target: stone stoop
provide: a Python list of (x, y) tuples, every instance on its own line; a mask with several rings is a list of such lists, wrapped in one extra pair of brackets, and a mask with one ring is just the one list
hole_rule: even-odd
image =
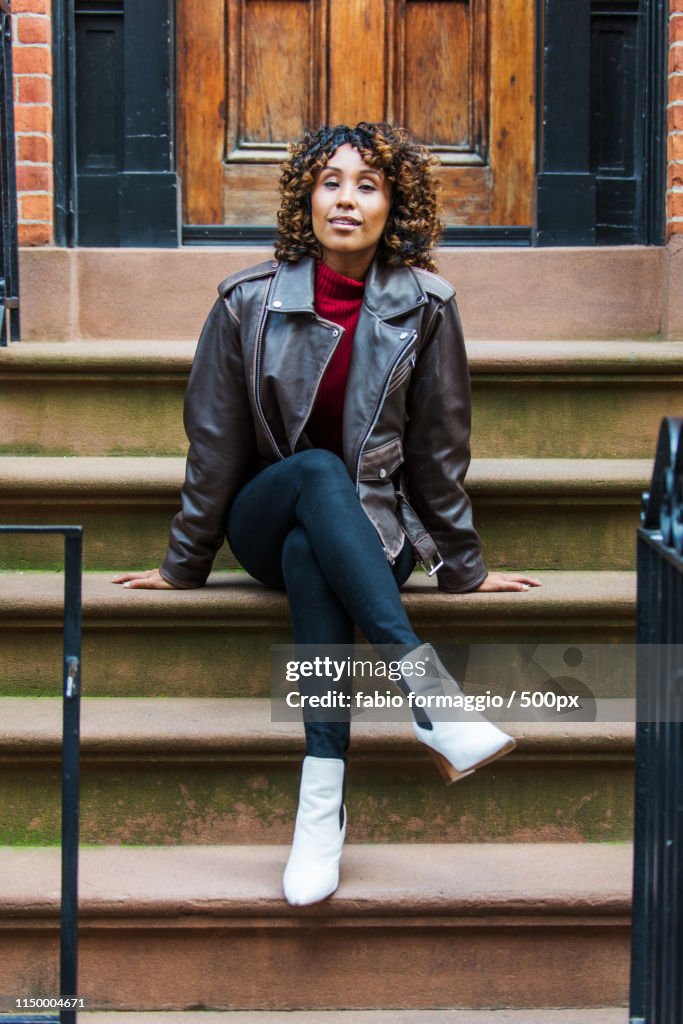
[[(408, 1010), (312, 1011), (289, 1011), (286, 1016), (287, 1024), (627, 1024), (628, 1014), (626, 1007), (605, 1007), (597, 1009), (489, 1010)], [(279, 1011), (173, 1012), (152, 1013), (100, 1012), (81, 1012), (78, 1017), (80, 1024), (282, 1024), (283, 1016)]]
[[(287, 846), (102, 847), (82, 850), (80, 866), (80, 985), (99, 1008), (138, 1009), (216, 1008), (293, 1010), (337, 1007), (365, 1009), (522, 1006), (599, 1006), (624, 1004), (629, 968), (629, 914), (632, 854), (629, 844), (394, 844), (346, 846), (340, 886), (334, 898), (312, 907), (290, 908), (282, 899), (281, 878)], [(47, 849), (1, 849), (3, 930), (8, 938), (0, 974), (2, 990), (34, 991), (56, 985), (55, 946), (58, 904), (59, 852)]]
[[(454, 285), (467, 339), (473, 340), (535, 340), (683, 338), (683, 315), (679, 300), (683, 272), (674, 250), (651, 246), (604, 246), (589, 248), (443, 248), (436, 253), (440, 274)], [(210, 247), (167, 249), (65, 249), (25, 248), (20, 251), (23, 337), (28, 340), (195, 340), (217, 293), (217, 284), (228, 275), (272, 258), (271, 247)]]
[[(294, 909), (282, 900), (281, 878), (293, 821), (303, 745), (301, 723), (270, 721), (271, 644), (290, 642), (286, 600), (237, 571), (228, 551), (203, 590), (165, 593), (125, 591), (110, 584), (112, 570), (149, 567), (161, 559), (182, 476), (182, 397), (198, 334), (222, 277), (270, 256), (267, 249), (23, 250), (22, 319), (26, 341), (0, 352), (0, 520), (75, 521), (85, 525), (81, 907), (81, 989), (90, 1002), (83, 1024), (281, 1024), (498, 1024), (624, 1024), (627, 1019), (633, 751), (633, 713), (609, 722), (536, 720), (508, 724), (519, 743), (514, 753), (454, 787), (445, 787), (407, 722), (355, 721), (348, 786), (349, 836), (339, 893), (317, 907)], [(660, 419), (680, 408), (683, 350), (683, 338), (672, 260), (661, 248), (621, 248), (442, 251), (441, 273), (456, 284), (473, 377), (473, 462), (468, 480), (489, 566), (535, 571), (544, 585), (523, 595), (445, 595), (417, 572), (402, 593), (418, 634), (440, 645), (487, 645), (486, 669), (467, 664), (467, 691), (525, 683), (530, 664), (514, 662), (509, 645), (574, 653), (584, 645), (602, 645), (597, 702), (630, 697), (620, 656), (635, 639), (634, 541)], [(0, 547), (0, 918), (8, 952), (0, 965), (0, 991), (55, 995), (57, 985), (60, 687), (62, 604), (61, 556), (52, 538), (32, 543), (18, 537)], [(529, 678), (547, 680), (542, 655)]]
[[(83, 988), (98, 1008), (275, 1008), (623, 1005), (627, 996), (632, 728), (628, 723), (512, 723), (519, 750), (455, 787), (443, 787), (426, 753), (412, 738), (409, 723), (357, 723), (349, 777), (350, 842), (345, 854), (345, 889), (323, 905), (294, 914), (281, 899), (280, 885), (295, 808), (302, 743), (297, 724), (269, 722), (269, 642), (288, 640), (285, 599), (234, 573), (220, 574), (202, 591), (146, 593), (121, 590), (105, 574), (87, 573), (84, 579), (84, 687), (87, 695), (83, 708), (83, 839), (98, 846), (83, 849), (81, 934)], [(0, 895), (14, 955), (5, 968), (21, 991), (23, 965), (47, 962), (42, 943), (54, 944), (56, 887), (46, 881), (56, 862), (58, 827), (59, 679), (62, 575), (41, 572), (0, 575), (0, 648), (6, 675), (2, 705), (0, 799), (7, 828), (0, 851)], [(633, 636), (633, 573), (541, 573), (544, 587), (523, 595), (440, 595), (421, 574), (404, 594), (407, 607), (422, 634), (434, 640), (562, 641), (623, 640)], [(313, 955), (323, 957), (312, 986), (299, 964)], [(129, 973), (138, 986), (126, 995), (114, 979)], [(205, 895), (182, 891), (194, 884), (215, 886), (207, 904)], [(41, 990), (50, 991), (49, 973), (41, 976)]]
[[(303, 749), (301, 721), (272, 721), (269, 700), (182, 697), (126, 698), (112, 696), (82, 700), (81, 837), (84, 844), (285, 844), (291, 840)], [(403, 721), (368, 721), (355, 717), (347, 777), (348, 840), (352, 843), (605, 842), (627, 842), (631, 840), (634, 736), (631, 707), (625, 702), (621, 721), (511, 721), (504, 726), (517, 740), (517, 751), (454, 789), (440, 784), (426, 749), (416, 743), (406, 714)], [(61, 702), (59, 698), (0, 697), (0, 844), (17, 846), (59, 843), (59, 779), (61, 736)]]
[[(683, 373), (683, 343), (651, 340), (576, 340), (500, 341), (466, 340), (473, 390), (473, 452), (476, 458), (650, 458), (661, 418), (679, 406)], [(187, 442), (182, 425), (182, 399), (196, 344), (196, 338), (185, 341), (102, 340), (58, 342), (27, 341), (0, 350), (0, 454), (29, 455), (121, 455), (169, 456), (186, 454)]]
[[(111, 574), (84, 573), (83, 631), (84, 691), (87, 696), (268, 697), (271, 689), (271, 644), (289, 644), (291, 636), (285, 595), (262, 587), (241, 571), (213, 574), (204, 589), (169, 592), (130, 591), (111, 584)], [(635, 626), (635, 574), (627, 572), (557, 572), (537, 573), (543, 585), (523, 594), (443, 595), (421, 571), (414, 574), (402, 592), (404, 603), (419, 635), (439, 644), (567, 645), (576, 644), (610, 645), (633, 642)], [(60, 692), (63, 579), (58, 573), (0, 573), (0, 662), (3, 667), (3, 694), (18, 696), (54, 696)], [(494, 669), (507, 679), (508, 662), (494, 663)], [(608, 686), (602, 696), (624, 695)], [(502, 658), (509, 659), (509, 647), (503, 646)]]
[[(644, 459), (564, 459), (475, 459), (468, 473), (468, 488), (488, 564), (501, 569), (630, 570), (635, 568), (634, 530), (639, 518), (642, 492), (650, 486), (651, 462)], [(156, 559), (161, 561), (170, 521), (179, 507), (179, 493), (184, 477), (184, 459), (152, 457), (35, 457), (0, 456), (0, 515), (5, 522), (35, 523), (78, 523), (84, 526), (84, 568), (93, 569), (147, 568)], [(30, 569), (35, 563), (35, 538), (0, 540), (0, 569)], [(41, 543), (53, 554), (41, 557), (41, 566), (59, 568), (63, 555), (59, 537)], [(234, 568), (237, 564), (226, 546), (216, 562), (216, 568)]]

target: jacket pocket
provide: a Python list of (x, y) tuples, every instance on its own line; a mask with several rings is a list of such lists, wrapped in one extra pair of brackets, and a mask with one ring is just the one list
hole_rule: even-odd
[(363, 481), (388, 481), (393, 473), (404, 462), (401, 438), (397, 437), (381, 445), (363, 452), (361, 459), (359, 479)]

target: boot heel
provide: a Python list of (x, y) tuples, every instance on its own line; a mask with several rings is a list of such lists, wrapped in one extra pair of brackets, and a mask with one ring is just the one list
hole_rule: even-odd
[(510, 738), (507, 743), (492, 755), (480, 761), (475, 765), (465, 770), (460, 771), (453, 766), (443, 755), (431, 748), (427, 749), (434, 760), (441, 775), (447, 785), (454, 783), (474, 773), (475, 770), (489, 764), (493, 761), (504, 756), (514, 750), (516, 746), (515, 740)]
[(449, 785), (466, 777), (474, 772), (474, 768), (463, 771), (459, 771), (442, 755), (433, 749), (428, 748), (429, 753), (432, 757), (445, 783)]

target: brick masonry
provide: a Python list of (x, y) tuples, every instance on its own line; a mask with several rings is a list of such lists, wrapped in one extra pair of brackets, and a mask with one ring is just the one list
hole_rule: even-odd
[[(19, 197), (19, 240), (21, 245), (45, 245), (53, 242), (53, 155), (52, 116), (51, 0), (13, 0), (14, 20), (13, 51), (15, 83), (15, 124), (17, 140), (17, 181)], [(683, 234), (683, 0), (670, 0), (670, 38), (668, 77), (667, 208), (667, 234)]]
[(670, 0), (670, 42), (668, 76), (668, 106), (667, 110), (668, 130), (667, 165), (667, 223), (669, 235), (683, 234), (683, 0)]
[(18, 202), (18, 235), (20, 245), (48, 245), (54, 241), (53, 220), (54, 193), (53, 182), (51, 0), (13, 0), (13, 59)]

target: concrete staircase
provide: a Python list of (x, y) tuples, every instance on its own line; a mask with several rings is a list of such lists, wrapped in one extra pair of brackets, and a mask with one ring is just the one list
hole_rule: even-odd
[[(286, 601), (249, 580), (225, 550), (206, 589), (177, 593), (125, 592), (109, 583), (112, 571), (158, 564), (183, 474), (182, 394), (196, 337), (222, 276), (268, 256), (262, 249), (160, 251), (26, 250), (22, 266), (26, 341), (0, 353), (0, 521), (77, 522), (85, 525), (81, 923), (81, 990), (91, 1004), (82, 1021), (257, 1024), (286, 1019), (296, 1024), (612, 1024), (627, 1019), (633, 724), (543, 720), (513, 725), (518, 751), (455, 787), (445, 788), (406, 723), (355, 722), (348, 794), (349, 830), (340, 891), (323, 905), (295, 910), (284, 903), (279, 885), (290, 839), (303, 745), (300, 725), (270, 720), (270, 644), (289, 642)], [(635, 530), (661, 416), (680, 409), (683, 354), (678, 332), (677, 263), (665, 249), (444, 251), (441, 271), (456, 283), (468, 340), (476, 407), (470, 489), (489, 565), (538, 571), (544, 587), (522, 595), (442, 595), (419, 573), (403, 592), (418, 634), (438, 643), (494, 643), (494, 681), (510, 678), (509, 644), (629, 645), (635, 626)], [(7, 951), (0, 964), (0, 992), (51, 996), (57, 992), (61, 595), (59, 543), (15, 538), (0, 544), (0, 910)], [(596, 697), (623, 692), (619, 658), (606, 657)]]

